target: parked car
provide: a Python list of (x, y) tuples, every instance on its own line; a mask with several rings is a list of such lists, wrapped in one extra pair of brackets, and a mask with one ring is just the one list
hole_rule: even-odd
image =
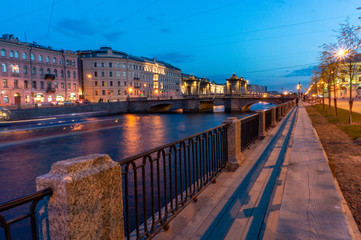
[(80, 99), (80, 103), (85, 104), (90, 104), (91, 102), (89, 100), (85, 99), (81, 100)]
[(63, 105), (68, 105), (66, 106), (71, 105), (75, 104), (71, 101), (65, 101), (64, 100)]

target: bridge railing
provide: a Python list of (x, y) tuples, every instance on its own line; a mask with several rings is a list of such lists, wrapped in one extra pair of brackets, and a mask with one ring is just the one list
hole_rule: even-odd
[(227, 159), (227, 125), (220, 126), (178, 141), (146, 152), (124, 160), (120, 162), (122, 169), (125, 221), (125, 235), (127, 239), (135, 238), (137, 239), (148, 238), (154, 235), (162, 227), (167, 229), (170, 220), (191, 201), (196, 199), (197, 195), (222, 172), (226, 165)]

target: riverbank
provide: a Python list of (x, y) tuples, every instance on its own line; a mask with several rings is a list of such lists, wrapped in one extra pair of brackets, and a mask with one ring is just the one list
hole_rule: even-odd
[(317, 111), (317, 107), (307, 106), (306, 108), (313, 125), (316, 130), (327, 156), (329, 161), (329, 164), (336, 179), (351, 211), (360, 231), (361, 229), (361, 175), (359, 174), (361, 171), (361, 150), (360, 143), (356, 140), (354, 140), (344, 131), (337, 124), (341, 123), (331, 123), (321, 112)]

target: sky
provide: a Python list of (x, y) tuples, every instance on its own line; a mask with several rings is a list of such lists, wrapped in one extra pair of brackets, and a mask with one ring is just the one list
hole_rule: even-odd
[(295, 91), (299, 80), (304, 88), (308, 86), (313, 68), (319, 63), (320, 46), (325, 43), (335, 43), (339, 26), (348, 16), (353, 24), (360, 25), (361, 10), (356, 9), (361, 6), (360, 0), (237, 0), (225, 0), (221, 1), (209, 0), (184, 0), (180, 1), (164, 0), (141, 0), (135, 1), (113, 0), (20, 0), (16, 1), (3, 1), (0, 19), (0, 34), (13, 34), (22, 41), (33, 42), (58, 49), (81, 50), (94, 50), (105, 46), (137, 56), (154, 57), (180, 68), (182, 72), (206, 78), (221, 84), (234, 73), (245, 78), (252, 84), (267, 86), (269, 90), (284, 90)]

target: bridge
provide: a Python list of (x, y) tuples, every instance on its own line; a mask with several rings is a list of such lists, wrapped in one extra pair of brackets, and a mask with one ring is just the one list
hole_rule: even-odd
[(128, 101), (128, 112), (165, 112), (167, 111), (181, 109), (185, 112), (212, 112), (214, 106), (224, 105), (225, 112), (231, 112), (248, 111), (251, 105), (261, 102), (267, 102), (273, 104), (278, 105), (283, 103), (295, 99), (288, 97), (269, 97), (265, 98), (261, 97), (251, 97), (229, 96), (218, 96), (214, 97), (186, 97), (182, 99), (151, 100), (132, 100)]

